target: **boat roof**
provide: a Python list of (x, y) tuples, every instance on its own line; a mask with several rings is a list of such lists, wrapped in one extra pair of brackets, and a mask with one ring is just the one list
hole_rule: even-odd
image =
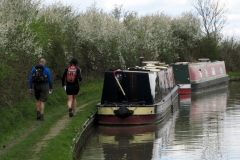
[(205, 64), (208, 63), (206, 64), (221, 62), (223, 61), (217, 61), (219, 60), (213, 61), (211, 61), (207, 58), (201, 58), (203, 59), (199, 59), (199, 61), (195, 62), (177, 62), (173, 64), (176, 65), (200, 65)]
[(146, 64), (146, 66), (160, 66), (167, 65), (163, 62), (155, 61), (143, 61), (142, 63)]
[(210, 59), (208, 58), (200, 58), (199, 57), (198, 62), (210, 62)]
[(140, 66), (130, 67), (126, 70), (123, 71), (138, 72), (158, 72), (162, 70), (167, 70), (165, 69), (169, 68), (169, 65), (165, 64), (164, 62), (154, 61), (144, 61), (141, 63), (146, 64), (144, 66)]

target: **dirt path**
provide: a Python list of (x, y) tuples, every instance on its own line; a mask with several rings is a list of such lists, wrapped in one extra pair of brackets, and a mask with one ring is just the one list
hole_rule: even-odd
[[(58, 135), (62, 129), (64, 129), (68, 122), (70, 122), (71, 117), (70, 119), (67, 113), (65, 116), (64, 116), (60, 119), (58, 121), (50, 130), (49, 133), (44, 136), (33, 148), (33, 154), (35, 155), (39, 153), (43, 147), (47, 146), (49, 140), (50, 140), (54, 137)], [(89, 104), (95, 102), (93, 101), (82, 105), (78, 107), (77, 106), (76, 113), (77, 113), (83, 109), (83, 108)], [(38, 160), (38, 157), (34, 157), (35, 159), (33, 160)]]
[[(50, 130), (49, 133), (44, 136), (33, 148), (33, 153), (34, 155), (39, 153), (43, 147), (47, 146), (49, 140), (58, 135), (62, 129), (64, 129), (66, 125), (70, 120), (70, 119), (67, 113), (66, 114), (58, 120)], [(42, 123), (35, 123), (33, 126), (29, 127), (29, 130), (23, 134), (13, 142), (10, 144), (6, 146), (2, 146), (5, 148), (1, 150), (0, 151), (0, 156), (4, 153), (8, 151), (22, 140), (25, 138), (38, 128), (41, 124)], [(95, 101), (91, 101), (91, 102), (83, 104), (83, 105), (77, 107), (76, 112), (77, 113), (83, 109), (83, 108), (89, 104), (94, 102)]]

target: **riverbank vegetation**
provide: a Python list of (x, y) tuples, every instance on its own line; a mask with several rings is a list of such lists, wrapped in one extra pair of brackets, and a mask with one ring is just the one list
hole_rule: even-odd
[(227, 74), (229, 75), (230, 81), (240, 81), (240, 72), (228, 72)]
[[(4, 147), (5, 142), (12, 139), (11, 134), (14, 130), (16, 136), (23, 132), (23, 128), (29, 126), (35, 118), (34, 97), (29, 94), (29, 76), (31, 68), (37, 63), (39, 58), (44, 57), (47, 61), (47, 65), (51, 70), (54, 80), (54, 92), (50, 96), (46, 106), (54, 106), (55, 109), (47, 111), (47, 113), (54, 112), (59, 113), (55, 110), (59, 103), (65, 103), (65, 93), (62, 91), (60, 79), (66, 66), (71, 57), (76, 57), (79, 61), (79, 67), (81, 68), (83, 76), (83, 86), (87, 85), (92, 82), (92, 76), (95, 79), (101, 79), (104, 71), (138, 65), (138, 60), (141, 55), (147, 60), (157, 60), (162, 62), (171, 63), (178, 61), (196, 61), (200, 58), (209, 58), (212, 60), (225, 60), (227, 72), (239, 72), (240, 68), (238, 60), (240, 56), (240, 43), (239, 39), (231, 37), (225, 37), (218, 31), (211, 31), (206, 35), (202, 30), (202, 25), (201, 21), (196, 14), (189, 12), (183, 13), (177, 17), (173, 17), (160, 11), (159, 12), (140, 16), (136, 11), (125, 11), (122, 6), (115, 6), (111, 12), (106, 12), (99, 8), (94, 4), (88, 8), (85, 12), (78, 11), (76, 7), (68, 6), (58, 3), (47, 6), (43, 6), (40, 0), (0, 0), (0, 7), (0, 103), (0, 135), (9, 135), (9, 137), (1, 138), (0, 142)], [(79, 96), (90, 95), (89, 90), (82, 90)], [(60, 110), (61, 114), (66, 111)], [(95, 89), (91, 92), (95, 94)]]

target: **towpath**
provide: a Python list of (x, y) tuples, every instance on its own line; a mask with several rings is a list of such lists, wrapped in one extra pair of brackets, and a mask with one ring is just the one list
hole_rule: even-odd
[[(42, 137), (42, 139), (38, 141), (34, 147), (32, 149), (34, 155), (38, 154), (40, 152), (42, 148), (46, 147), (48, 145), (48, 141), (58, 135), (66, 126), (70, 121), (71, 117), (70, 119), (67, 113), (63, 116), (54, 124), (53, 125), (48, 133)], [(29, 128), (27, 131), (17, 138), (11, 143), (6, 146), (3, 146), (3, 149), (0, 150), (0, 156), (6, 152), (12, 149), (13, 147), (24, 139), (26, 138), (39, 127), (41, 126), (41, 123), (36, 122), (30, 127)], [(89, 104), (95, 102), (93, 101), (86, 103), (81, 105), (77, 107), (76, 112), (76, 113), (80, 112), (83, 108)], [(37, 158), (36, 156), (34, 160), (38, 160), (38, 156)]]

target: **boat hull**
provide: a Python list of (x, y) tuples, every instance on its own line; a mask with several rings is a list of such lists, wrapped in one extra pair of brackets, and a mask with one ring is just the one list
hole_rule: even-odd
[(116, 124), (121, 125), (119, 124), (123, 125), (136, 124), (134, 125), (141, 124), (149, 124), (154, 123), (155, 119), (155, 115), (133, 115), (125, 118), (121, 118), (114, 115), (98, 115), (98, 122), (101, 124)]
[(218, 85), (223, 84), (227, 84), (229, 80), (229, 76), (227, 75), (225, 76), (216, 78), (209, 80), (204, 81), (197, 83), (192, 83), (191, 86), (192, 90), (194, 90), (207, 87)]
[(120, 117), (114, 114), (114, 110), (116, 110), (120, 107), (105, 105), (98, 104), (98, 112), (97, 116), (99, 125), (100, 124), (111, 125), (134, 125), (145, 124), (149, 124), (162, 121), (165, 117), (178, 108), (179, 104), (179, 99), (178, 88), (176, 85), (172, 91), (167, 94), (163, 100), (153, 105), (148, 105), (128, 106), (129, 110), (133, 111), (133, 114), (129, 116), (125, 117)]
[(188, 94), (192, 92), (191, 84), (179, 84), (179, 94)]
[(200, 90), (205, 89), (210, 87), (211, 88), (217, 86), (224, 85), (228, 84), (229, 78), (229, 77), (227, 74), (226, 76), (220, 77), (213, 79), (204, 81), (204, 80), (200, 82), (196, 83), (186, 84), (179, 84), (179, 94), (189, 94), (194, 92), (198, 92)]

